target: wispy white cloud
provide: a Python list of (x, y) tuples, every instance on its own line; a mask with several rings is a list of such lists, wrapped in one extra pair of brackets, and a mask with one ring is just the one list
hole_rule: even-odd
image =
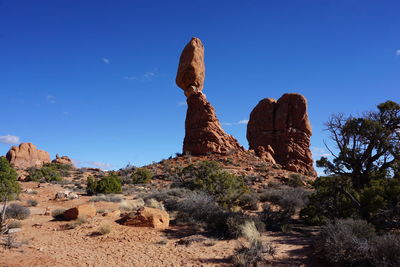
[(137, 77), (135, 76), (125, 76), (124, 79), (129, 80), (137, 80)]
[(396, 56), (400, 56), (400, 49), (397, 49), (396, 52)]
[(112, 167), (112, 164), (96, 161), (88, 161), (87, 163), (91, 165), (95, 166), (102, 169), (108, 169)]
[(0, 143), (5, 144), (19, 144), (20, 142), (20, 138), (17, 136), (10, 135), (6, 135), (4, 136), (0, 136)]
[(110, 60), (106, 58), (102, 58), (102, 61), (106, 64), (110, 64)]
[(56, 103), (56, 97), (51, 95), (47, 95), (46, 97), (46, 101), (49, 103), (54, 104)]
[(314, 158), (318, 158), (319, 159), (321, 157), (329, 157), (332, 155), (327, 151), (326, 150), (326, 149), (319, 147), (311, 147), (311, 150)]
[(124, 79), (129, 80), (135, 80), (144, 82), (148, 81), (152, 81), (156, 78), (158, 77), (158, 71), (159, 70), (155, 69), (152, 71), (148, 71), (143, 74), (139, 75), (133, 75), (125, 76)]
[(96, 167), (101, 169), (106, 170), (110, 169), (113, 165), (112, 164), (96, 161), (84, 161), (77, 159), (71, 158), (72, 161), (75, 166), (80, 167)]
[(66, 116), (70, 114), (69, 112), (65, 111), (64, 110), (63, 115), (65, 115)]
[(248, 122), (248, 120), (244, 119), (242, 120), (240, 120), (236, 122), (223, 122), (220, 124), (227, 126), (238, 125), (247, 124)]
[(152, 80), (153, 78), (157, 77), (157, 72), (155, 71), (149, 71), (151, 72), (147, 72), (143, 75), (144, 79), (148, 80)]

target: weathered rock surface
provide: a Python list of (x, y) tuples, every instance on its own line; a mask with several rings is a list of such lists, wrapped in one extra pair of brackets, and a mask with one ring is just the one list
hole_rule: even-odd
[(292, 171), (312, 176), (316, 175), (313, 165), (312, 155), (310, 149), (310, 139), (312, 131), (307, 112), (307, 101), (304, 96), (294, 93), (285, 94), (277, 101), (271, 98), (267, 98), (260, 101), (251, 113), (247, 128), (247, 138), (249, 142), (249, 148), (254, 149), (258, 156), (263, 156), (264, 151), (268, 151), (268, 146), (272, 147), (274, 160), (286, 169)]
[(200, 39), (193, 37), (189, 43), (185, 47), (181, 54), (176, 79), (176, 83), (179, 87), (183, 89), (187, 97), (194, 93), (201, 92), (203, 88), (204, 84), (205, 75), (204, 54), (204, 47)]
[(187, 100), (188, 106), (185, 123), (185, 135), (183, 147), (183, 154), (188, 153), (192, 155), (205, 155), (209, 153), (219, 153), (224, 154), (230, 151), (237, 150), (243, 150), (235, 138), (230, 135), (225, 133), (216, 117), (215, 110), (207, 100), (205, 95), (201, 92), (203, 88), (205, 75), (204, 58), (204, 48), (199, 38), (193, 38), (185, 47), (181, 55), (176, 80), (177, 85), (184, 90)]
[(22, 143), (18, 146), (12, 146), (6, 155), (6, 157), (10, 164), (16, 168), (21, 169), (25, 169), (31, 167), (40, 167), (44, 164), (50, 162), (50, 156), (48, 152), (42, 150), (38, 150), (34, 144), (30, 143)]
[(73, 166), (73, 163), (71, 159), (67, 156), (61, 156), (60, 158), (58, 154), (56, 154), (56, 158), (51, 162), (59, 164), (69, 165)]
[(165, 229), (169, 227), (169, 214), (165, 211), (153, 208), (143, 207), (137, 211), (133, 212), (127, 214), (118, 221), (120, 224), (128, 226), (145, 227), (149, 227), (157, 229)]
[(85, 204), (69, 209), (64, 212), (64, 219), (67, 220), (76, 220), (78, 217), (83, 216), (88, 217), (92, 217), (96, 216), (96, 208), (92, 205), (88, 204)]

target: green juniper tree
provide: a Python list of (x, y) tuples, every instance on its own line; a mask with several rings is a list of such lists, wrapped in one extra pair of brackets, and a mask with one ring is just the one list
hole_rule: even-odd
[(332, 116), (326, 125), (335, 146), (337, 153), (327, 147), (332, 154), (333, 160), (323, 157), (317, 161), (317, 167), (323, 167), (328, 177), (319, 177), (314, 184), (315, 192), (310, 198), (310, 203), (302, 212), (302, 217), (311, 222), (321, 224), (327, 219), (353, 217), (366, 219), (379, 227), (400, 227), (400, 105), (392, 101), (387, 101), (378, 105), (378, 110), (365, 113), (358, 117), (346, 117), (340, 114)]
[(20, 186), (17, 180), (17, 174), (15, 170), (11, 167), (9, 163), (5, 157), (0, 157), (0, 199), (3, 204), (3, 209), (2, 207), (0, 222), (0, 233), (2, 233), (6, 230), (7, 226), (5, 221), (5, 217), (7, 206), (8, 201), (14, 199), (19, 194), (20, 190)]

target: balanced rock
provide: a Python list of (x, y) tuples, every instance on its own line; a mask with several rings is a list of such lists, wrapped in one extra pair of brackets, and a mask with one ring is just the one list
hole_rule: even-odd
[(69, 165), (73, 166), (73, 163), (71, 159), (67, 156), (61, 156), (60, 158), (58, 154), (56, 154), (56, 158), (51, 162), (59, 164)]
[(41, 150), (37, 150), (36, 146), (31, 143), (22, 143), (18, 146), (12, 146), (6, 155), (7, 159), (13, 167), (20, 169), (25, 169), (31, 167), (40, 167), (44, 164), (50, 162), (50, 156), (48, 152)]
[(176, 79), (176, 83), (179, 87), (183, 89), (187, 97), (194, 93), (202, 91), (204, 84), (205, 75), (204, 54), (204, 47), (200, 39), (193, 37), (189, 43), (185, 47), (181, 54)]
[(310, 149), (310, 138), (312, 134), (311, 126), (308, 118), (306, 98), (300, 94), (292, 93), (285, 94), (277, 101), (271, 98), (267, 98), (260, 101), (251, 113), (247, 128), (247, 138), (249, 142), (249, 148), (254, 149), (258, 156), (263, 156), (264, 151), (268, 151), (271, 146), (273, 153), (273, 157), (277, 163), (281, 165), (288, 170), (312, 176), (317, 176), (313, 166), (312, 155)]
[(127, 214), (121, 218), (118, 222), (123, 225), (129, 226), (144, 227), (149, 227), (157, 229), (165, 229), (169, 227), (169, 214), (165, 211), (159, 209), (144, 207), (138, 210)]
[(65, 220), (75, 220), (79, 217), (81, 216), (88, 217), (94, 217), (96, 214), (96, 209), (93, 205), (87, 204), (83, 204), (67, 210), (64, 212), (63, 216)]
[(183, 147), (183, 154), (188, 153), (192, 155), (205, 155), (209, 153), (215, 153), (224, 154), (234, 150), (243, 150), (237, 140), (230, 135), (224, 132), (216, 116), (215, 111), (202, 92), (205, 77), (204, 56), (204, 48), (199, 38), (192, 38), (192, 40), (187, 44), (182, 53), (179, 64), (176, 80), (177, 85), (184, 90), (188, 106), (185, 123), (185, 135)]

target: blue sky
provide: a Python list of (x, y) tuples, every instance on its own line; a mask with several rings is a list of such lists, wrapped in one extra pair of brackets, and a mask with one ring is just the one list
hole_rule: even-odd
[(69, 156), (84, 166), (100, 166), (106, 169), (116, 169), (128, 164), (141, 165), (161, 160), (181, 151), (184, 136), (185, 98), (182, 91), (174, 83), (180, 52), (192, 36), (200, 37), (205, 47), (206, 78), (204, 92), (216, 110), (225, 130), (236, 137), (243, 146), (247, 147), (245, 123), (252, 109), (262, 98), (269, 97), (277, 99), (286, 92), (297, 92), (305, 95), (309, 103), (309, 115), (313, 127), (312, 148), (315, 159), (326, 153), (323, 143), (328, 137), (323, 124), (332, 113), (359, 114), (388, 99), (399, 102), (400, 72), (400, 1), (341, 0), (217, 1), (97, 1), (49, 0), (36, 1), (2, 0), (0, 4), (0, 102), (3, 112), (0, 125), (0, 154), (5, 154), (13, 142), (31, 142), (50, 153), (53, 158), (56, 153)]

